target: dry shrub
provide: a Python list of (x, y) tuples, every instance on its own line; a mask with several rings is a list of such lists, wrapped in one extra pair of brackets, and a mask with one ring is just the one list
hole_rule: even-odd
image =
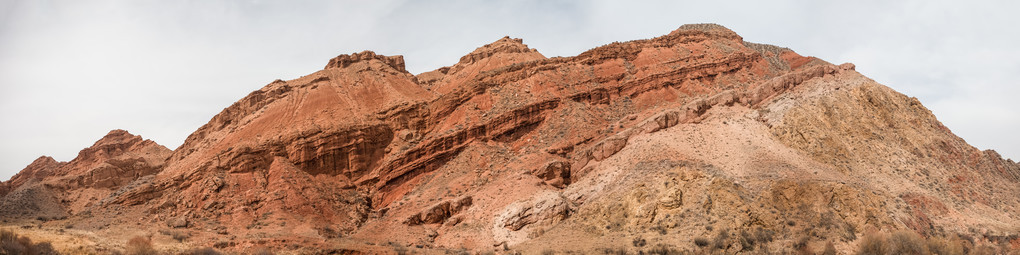
[(193, 248), (186, 251), (181, 255), (221, 255), (222, 253), (210, 247), (204, 247), (200, 248)]
[(183, 242), (189, 238), (191, 236), (187, 233), (182, 231), (174, 230), (169, 230), (163, 229), (165, 230), (160, 230), (159, 233), (166, 235), (179, 242)]
[(699, 247), (704, 247), (709, 245), (709, 240), (706, 238), (702, 237), (698, 237), (694, 239), (694, 243)]
[(961, 255), (965, 254), (963, 245), (962, 240), (953, 240), (941, 237), (934, 237), (927, 240), (927, 245), (928, 249), (931, 254), (942, 255)]
[(35, 255), (37, 254), (42, 255), (57, 254), (49, 242), (44, 242), (34, 243), (30, 238), (18, 235), (17, 233), (5, 230), (0, 230), (0, 254), (20, 254)]
[(646, 245), (647, 243), (645, 239), (640, 237), (635, 237), (632, 242), (635, 247), (642, 247)]
[(825, 255), (836, 255), (837, 253), (836, 248), (835, 250), (834, 244), (830, 241), (828, 242), (827, 242), (825, 247), (822, 253), (820, 254)]
[(602, 250), (603, 255), (604, 254), (615, 255), (627, 255), (627, 251), (625, 249), (621, 248), (611, 249), (613, 248), (606, 248)]
[(773, 238), (775, 234), (775, 232), (771, 230), (766, 230), (760, 227), (758, 227), (755, 232), (755, 237), (757, 241), (757, 243), (764, 245), (769, 243), (773, 241)]
[(756, 239), (753, 236), (753, 235), (746, 231), (742, 229), (739, 233), (739, 241), (741, 245), (741, 250), (744, 251), (751, 251), (755, 248), (754, 247)]
[(250, 253), (253, 255), (275, 255), (275, 253), (271, 250), (267, 248), (263, 247), (258, 247), (260, 248), (256, 248), (254, 252)]
[(672, 246), (665, 244), (657, 244), (656, 246), (644, 252), (644, 254), (659, 255), (669, 255), (684, 254), (684, 252)]
[(128, 255), (155, 255), (159, 252), (153, 248), (152, 244), (150, 239), (145, 237), (137, 236), (132, 238), (127, 242), (125, 252)]
[(794, 248), (797, 254), (814, 254), (814, 252), (809, 248), (808, 243), (810, 242), (811, 238), (810, 236), (806, 235), (805, 235), (793, 244), (793, 248)]
[(859, 243), (857, 254), (862, 255), (877, 255), (888, 254), (890, 250), (889, 246), (888, 246), (885, 234), (875, 231), (868, 231), (864, 235)]
[(895, 232), (887, 239), (889, 244), (890, 250), (893, 254), (928, 254), (926, 243), (922, 237), (913, 231), (905, 230), (900, 230)]
[(716, 249), (724, 250), (728, 248), (730, 245), (728, 238), (729, 240), (729, 234), (727, 230), (723, 229), (724, 230), (720, 230), (718, 234), (715, 238), (713, 242), (713, 247)]
[(981, 246), (974, 248), (974, 250), (969, 254), (976, 255), (986, 255), (999, 254), (995, 248), (991, 246), (987, 245), (981, 245)]

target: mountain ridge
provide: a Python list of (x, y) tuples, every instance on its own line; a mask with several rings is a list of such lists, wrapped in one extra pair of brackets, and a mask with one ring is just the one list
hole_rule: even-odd
[[(240, 252), (263, 246), (298, 253), (339, 251), (386, 252), (396, 249), (499, 251), (510, 249), (531, 253), (553, 250), (591, 252), (619, 247), (646, 250), (630, 241), (647, 239), (659, 246), (698, 251), (694, 237), (718, 236), (728, 253), (758, 248), (791, 253), (797, 241), (816, 251), (831, 242), (840, 250), (853, 251), (866, 231), (909, 230), (927, 237), (970, 236), (972, 245), (993, 244), (1019, 248), (1020, 165), (989, 150), (979, 151), (949, 131), (919, 102), (857, 73), (852, 63), (836, 65), (777, 46), (745, 42), (737, 33), (717, 24), (684, 25), (661, 37), (602, 45), (572, 57), (547, 58), (518, 39), (506, 37), (473, 50), (454, 65), (415, 75), (406, 72), (402, 56), (385, 56), (366, 51), (331, 58), (324, 69), (290, 81), (275, 80), (224, 109), (173, 150), (116, 129), (65, 164), (43, 156), (0, 187), (1, 204), (46, 210), (0, 210), (5, 219), (22, 223), (38, 217), (61, 218), (46, 225), (68, 223), (112, 241), (96, 245), (113, 250), (132, 236), (171, 231), (188, 232), (188, 244)], [(757, 245), (740, 242), (744, 232), (775, 234), (777, 240)], [(180, 244), (155, 240), (165, 250), (182, 249)], [(151, 227), (139, 230), (126, 221)]]

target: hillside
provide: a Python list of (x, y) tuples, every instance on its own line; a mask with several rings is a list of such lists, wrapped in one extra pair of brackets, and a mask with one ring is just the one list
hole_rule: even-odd
[(661, 37), (604, 45), (572, 57), (547, 58), (518, 39), (503, 38), (470, 52), (454, 65), (416, 75), (406, 72), (402, 56), (383, 56), (367, 51), (332, 58), (323, 69), (294, 80), (276, 80), (224, 109), (173, 150), (117, 129), (67, 163), (43, 156), (0, 186), (0, 214), (6, 227), (36, 238), (53, 239), (58, 250), (117, 251), (133, 236), (148, 236), (158, 249), (173, 253), (201, 245), (242, 254), (268, 248), (282, 253), (513, 252), (650, 252), (654, 249), (728, 252), (822, 250), (829, 244), (842, 253), (857, 252), (866, 236), (907, 230), (926, 238), (966, 241), (970, 248), (1020, 249), (1020, 165), (993, 152), (975, 149), (945, 127), (918, 100), (899, 93), (856, 72), (852, 63), (834, 64), (781, 47), (747, 42), (728, 28), (712, 24), (685, 25)]

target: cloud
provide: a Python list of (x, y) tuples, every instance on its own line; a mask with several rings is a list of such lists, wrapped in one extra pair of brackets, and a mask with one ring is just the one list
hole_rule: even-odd
[(68, 161), (111, 129), (122, 128), (173, 148), (224, 107), (275, 79), (293, 79), (320, 69), (333, 56), (369, 49), (385, 55), (404, 54), (409, 71), (419, 73), (455, 63), (462, 55), (506, 35), (521, 39), (547, 56), (571, 56), (602, 44), (661, 36), (685, 23), (719, 23), (736, 31), (749, 41), (775, 44), (836, 63), (854, 62), (862, 73), (905, 94), (920, 98), (949, 128), (979, 148), (994, 148), (1005, 156), (1020, 159), (1020, 139), (1008, 132), (1020, 129), (1020, 101), (1009, 98), (1018, 93), (1020, 51), (1014, 46), (1020, 35), (1011, 25), (1020, 23), (1013, 13), (1020, 3), (1009, 2), (887, 1), (832, 2), (804, 1), (758, 1), (715, 3), (668, 1), (375, 1), (32, 1), (0, 1), (0, 121), (0, 179), (7, 179), (41, 154)]

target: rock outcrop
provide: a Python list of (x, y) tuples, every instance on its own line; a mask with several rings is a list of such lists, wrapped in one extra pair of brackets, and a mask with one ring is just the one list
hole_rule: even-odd
[(402, 56), (388, 56), (378, 55), (371, 51), (362, 51), (364, 52), (341, 55), (330, 60), (325, 69), (336, 68), (345, 68), (354, 63), (367, 60), (378, 60), (401, 72), (406, 72), (404, 60)]
[[(383, 56), (370, 51), (336, 56), (323, 69), (297, 79), (273, 81), (227, 107), (194, 132), (174, 151), (116, 129), (68, 163), (42, 156), (9, 181), (0, 183), (0, 216), (20, 223), (38, 216), (115, 238), (142, 225), (155, 227), (146, 234), (188, 233), (187, 243), (243, 253), (260, 246), (306, 253), (380, 253), (407, 248), (424, 253), (447, 249), (468, 249), (479, 253), (512, 249), (528, 253), (563, 251), (592, 253), (629, 246), (635, 253), (656, 247), (696, 250), (713, 249), (733, 253), (755, 249), (781, 253), (819, 249), (830, 242), (839, 251), (854, 251), (865, 232), (912, 231), (929, 237), (960, 236), (976, 245), (1009, 246), (1020, 232), (1020, 165), (990, 150), (980, 151), (949, 132), (918, 100), (902, 95), (857, 73), (853, 64), (835, 65), (776, 46), (746, 42), (737, 33), (716, 24), (694, 24), (656, 38), (603, 45), (575, 56), (547, 58), (518, 39), (506, 37), (471, 51), (453, 65), (416, 75), (406, 72), (402, 56)], [(694, 238), (713, 238), (713, 247), (699, 248)]]
[(145, 140), (124, 130), (113, 130), (89, 147), (81, 150), (76, 158), (67, 162), (58, 162), (49, 157), (41, 157), (9, 181), (0, 183), (0, 187), (7, 190), (0, 203), (4, 209), (0, 211), (0, 216), (19, 218), (41, 217), (45, 218), (60, 217), (66, 218), (68, 214), (81, 213), (96, 205), (93, 201), (113, 195), (116, 190), (145, 176), (149, 176), (161, 171), (166, 160), (171, 154), (170, 150), (150, 140)]

